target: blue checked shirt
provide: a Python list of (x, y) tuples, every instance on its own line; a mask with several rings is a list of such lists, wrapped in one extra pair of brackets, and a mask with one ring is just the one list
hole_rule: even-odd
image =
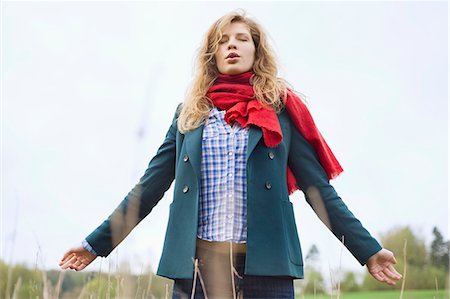
[[(201, 239), (211, 241), (231, 241), (235, 243), (245, 243), (247, 235), (246, 182), (246, 157), (248, 138), (248, 128), (243, 128), (236, 124), (231, 126), (225, 122), (224, 117), (225, 111), (220, 111), (216, 108), (212, 108), (204, 127), (202, 142), (201, 180), (199, 204), (198, 227), (197, 236)], [(97, 254), (85, 239), (82, 243), (83, 247), (96, 256)]]
[(231, 241), (235, 243), (245, 243), (247, 234), (246, 211), (246, 156), (248, 137), (248, 128), (243, 128), (236, 124), (231, 127), (224, 120), (225, 111), (220, 111), (213, 107), (205, 124), (203, 132), (202, 143), (201, 182), (200, 191), (198, 229), (197, 236), (201, 239), (211, 241)]

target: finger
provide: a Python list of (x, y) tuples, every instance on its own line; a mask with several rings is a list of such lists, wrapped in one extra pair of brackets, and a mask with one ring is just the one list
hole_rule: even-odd
[(373, 277), (377, 280), (381, 282), (384, 282), (385, 281), (385, 277), (383, 273), (382, 272), (379, 272), (375, 273), (371, 273)]
[(74, 254), (71, 258), (64, 262), (62, 266), (61, 267), (62, 269), (66, 269), (72, 265), (73, 265), (73, 263), (77, 260), (77, 256), (75, 255)]
[(77, 259), (77, 256), (74, 254), (68, 258), (64, 263), (64, 265), (67, 265), (65, 266), (73, 264)]
[(378, 279), (380, 282), (384, 282), (389, 284), (391, 285), (395, 285), (396, 283), (392, 280), (383, 272), (380, 272), (376, 273), (376, 277), (374, 274), (374, 277)]
[(396, 285), (396, 282), (388, 278), (386, 278), (385, 282), (388, 283), (388, 284), (393, 286)]
[(73, 248), (72, 248), (68, 250), (63, 256), (61, 260), (62, 261), (66, 259), (70, 256), (74, 254), (75, 254), (75, 252)]
[(79, 258), (78, 260), (76, 260), (73, 264), (74, 267), (77, 267), (82, 264), (82, 262)]
[(389, 278), (395, 279), (397, 280), (399, 279), (398, 275), (393, 272), (388, 268), (384, 268), (386, 269), (383, 269), (384, 274)]
[(391, 264), (388, 268), (388, 271), (393, 274), (390, 276), (398, 280), (403, 277), (402, 276)]
[(76, 271), (80, 271), (84, 269), (89, 264), (83, 263), (80, 264), (80, 265), (76, 267)]
[(79, 271), (83, 270), (85, 268), (87, 268), (85, 267), (91, 263), (86, 261), (82, 261), (74, 265), (74, 270)]
[(74, 254), (72, 250), (70, 250), (65, 253), (60, 261), (60, 264), (64, 263), (67, 259), (68, 259)]
[(397, 261), (393, 255), (391, 259), (390, 259), (393, 264), (397, 264)]
[(79, 266), (74, 265), (70, 268), (76, 271), (79, 271)]
[(389, 276), (384, 275), (383, 278), (383, 282), (384, 282), (390, 285), (394, 285), (397, 283), (388, 277)]

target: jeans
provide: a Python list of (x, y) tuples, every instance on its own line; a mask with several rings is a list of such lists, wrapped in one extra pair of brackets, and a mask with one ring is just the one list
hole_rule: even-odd
[[(212, 299), (231, 299), (235, 298), (256, 299), (264, 298), (271, 299), (285, 298), (294, 299), (293, 277), (266, 276), (258, 276), (244, 275), (245, 261), (245, 253), (237, 253), (233, 254), (233, 276), (232, 276), (230, 253), (218, 252), (197, 247), (198, 271), (195, 287), (195, 299), (201, 299), (205, 298)], [(177, 279), (174, 281), (173, 294), (173, 299), (187, 299), (191, 298), (193, 286), (193, 279)], [(205, 286), (204, 291), (200, 278), (201, 277)], [(206, 292), (207, 297), (203, 296)], [(235, 297), (232, 295), (235, 291)]]

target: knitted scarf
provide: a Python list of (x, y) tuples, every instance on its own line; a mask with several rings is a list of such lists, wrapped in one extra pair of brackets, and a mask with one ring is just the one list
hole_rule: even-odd
[[(263, 106), (254, 96), (254, 91), (252, 86), (250, 80), (254, 73), (252, 72), (247, 72), (237, 75), (228, 75), (220, 74), (215, 81), (214, 85), (209, 88), (207, 95), (216, 107), (222, 110), (226, 110), (224, 118), (227, 123), (231, 125), (237, 121), (243, 128), (252, 125), (259, 127), (262, 131), (264, 143), (268, 147), (276, 147), (282, 140), (282, 131), (275, 111), (270, 107)], [(288, 89), (287, 96), (285, 100), (285, 107), (292, 121), (299, 132), (313, 147), (318, 155), (321, 164), (327, 174), (328, 179), (332, 179), (339, 175), (343, 170), (330, 148), (317, 128), (309, 111), (304, 103), (295, 93)], [(299, 187), (291, 170), (288, 165), (287, 170), (287, 182), (289, 195), (296, 191)]]

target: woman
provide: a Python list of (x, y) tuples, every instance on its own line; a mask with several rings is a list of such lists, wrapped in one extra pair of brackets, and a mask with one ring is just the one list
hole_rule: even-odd
[(69, 250), (60, 261), (61, 267), (82, 270), (98, 256), (107, 256), (154, 207), (175, 178), (174, 199), (171, 205), (164, 247), (157, 274), (174, 280), (174, 298), (187, 298), (193, 291), (198, 299), (206, 295), (210, 298), (294, 298), (293, 279), (303, 278), (303, 261), (289, 194), (300, 188), (309, 203), (321, 219), (344, 244), (361, 264), (379, 281), (393, 284), (402, 277), (393, 267), (396, 261), (392, 253), (380, 246), (348, 209), (328, 182), (343, 170), (315, 126), (305, 105), (283, 80), (276, 77), (277, 67), (263, 30), (255, 21), (241, 13), (233, 12), (222, 17), (213, 24), (207, 33), (198, 57), (197, 72), (189, 95), (183, 104), (179, 105), (163, 144), (150, 162), (144, 175), (109, 218), (83, 241), (83, 245)]

